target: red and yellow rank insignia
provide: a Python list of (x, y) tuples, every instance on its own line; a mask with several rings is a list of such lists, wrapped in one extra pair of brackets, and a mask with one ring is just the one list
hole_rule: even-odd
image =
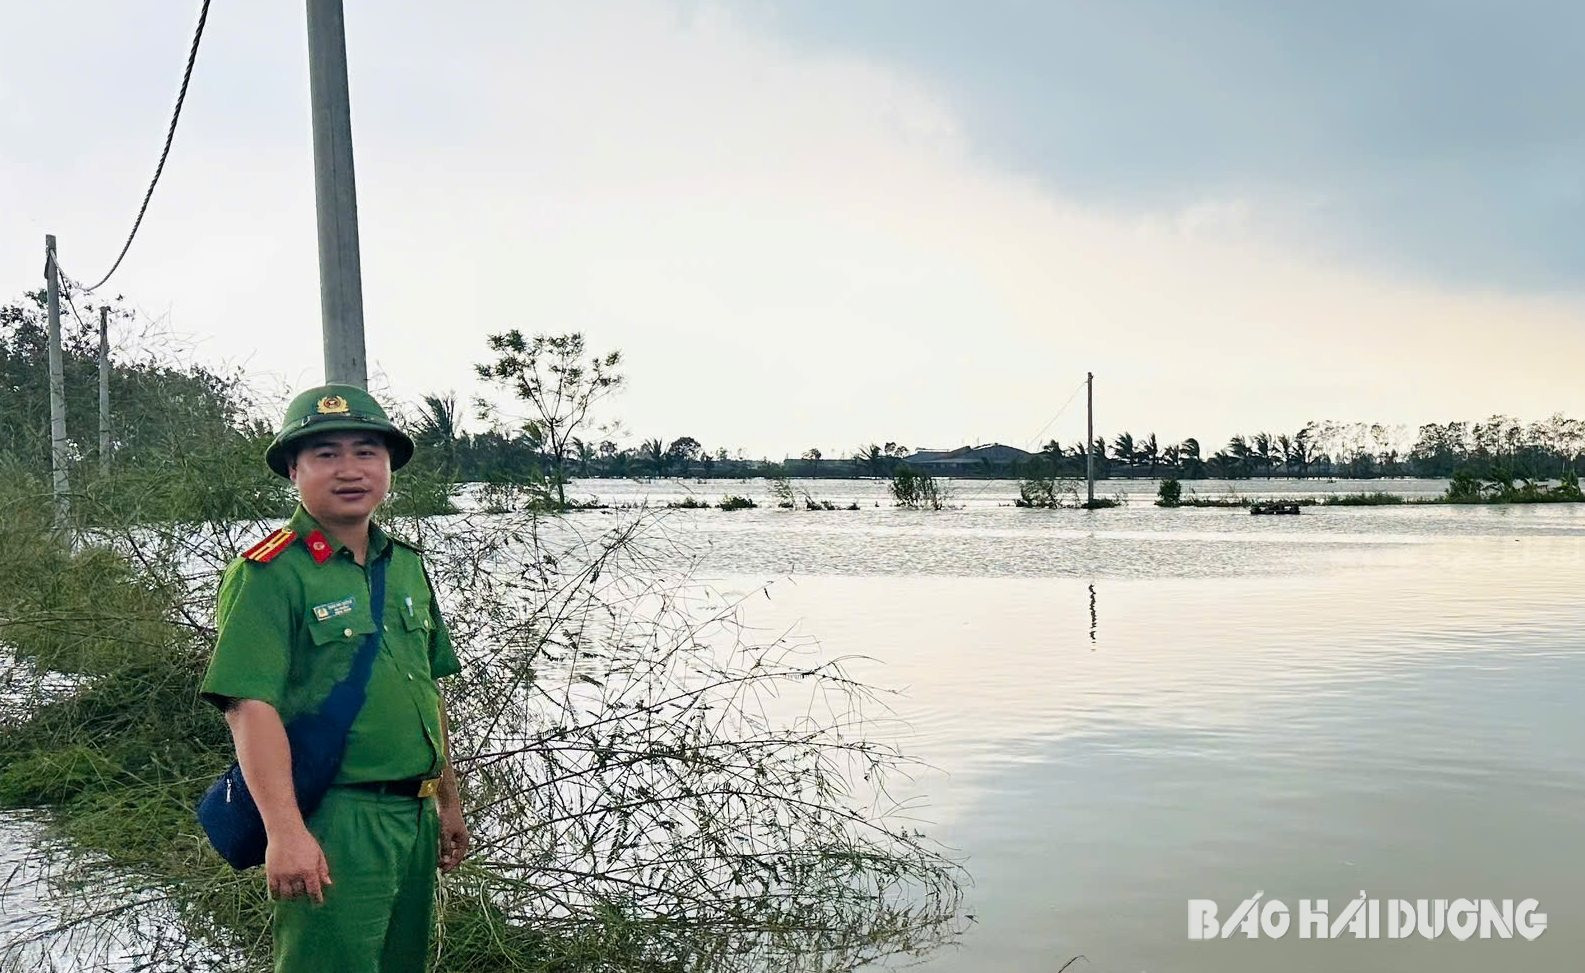
[(325, 537), (322, 532), (316, 529), (305, 536), (304, 541), (316, 564), (322, 564), (334, 554), (334, 547)]
[(292, 528), (282, 527), (267, 536), (259, 542), (241, 554), (241, 558), (263, 564), (268, 563), (290, 544), (296, 535)]

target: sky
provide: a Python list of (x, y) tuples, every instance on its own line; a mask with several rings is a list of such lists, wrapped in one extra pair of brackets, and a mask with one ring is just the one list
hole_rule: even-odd
[[(439, 391), (485, 395), (472, 372), (492, 331), (584, 332), (591, 351), (621, 350), (627, 386), (600, 414), (622, 424), (621, 442), (685, 436), (750, 456), (843, 455), (868, 442), (934, 449), (996, 441), (1026, 448), (1083, 438), (1083, 375), (1096, 373), (1096, 430), (1220, 444), (1234, 432), (1293, 432), (1311, 418), (1400, 424), (1585, 410), (1585, 76), (1576, 56), (1585, 7), (1563, 3), (980, 2), (976, 1), (433, 3), (345, 0), (368, 348), (376, 385), (399, 400)], [(200, 360), (242, 366), (259, 387), (278, 393), (319, 383), (322, 374), (305, 31), (301, 4), (214, 2), (172, 156), (130, 256), (109, 286), (176, 333)], [(118, 252), (157, 158), (199, 4), (7, 3), (0, 72), (0, 300), (41, 285), (43, 234), (57, 234), (62, 265), (76, 279), (97, 279)]]

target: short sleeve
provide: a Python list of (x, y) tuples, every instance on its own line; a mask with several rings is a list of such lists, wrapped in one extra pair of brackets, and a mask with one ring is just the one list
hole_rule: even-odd
[(290, 667), (293, 628), (297, 618), (284, 584), (284, 572), (270, 570), (269, 566), (239, 559), (228, 567), (221, 582), (217, 607), (217, 633), (214, 651), (200, 691), (202, 698), (223, 709), (228, 699), (257, 699), (279, 708), (285, 695)]
[(430, 590), (429, 608), (431, 636), (429, 646), (429, 658), (431, 678), (438, 679), (458, 674), (461, 669), (448, 629), (440, 611), (438, 598), (426, 567), (425, 578)]

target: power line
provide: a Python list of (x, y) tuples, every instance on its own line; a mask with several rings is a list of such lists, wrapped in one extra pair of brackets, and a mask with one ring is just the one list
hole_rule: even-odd
[[(1058, 410), (1031, 439), (1023, 441), (1030, 447), (1037, 446), (1040, 440), (1045, 434), (1061, 417), (1072, 403), (1080, 390), (1084, 389), (1086, 382), (1081, 380), (1066, 400)], [(991, 486), (988, 480), (972, 492), (959, 498), (965, 501), (977, 499), (990, 492)], [(1085, 449), (1092, 449), (1094, 444), (1086, 444)], [(1026, 447), (1025, 452), (1035, 452)]]
[(118, 268), (129, 251), (146, 213), (170, 151), (196, 59), (211, 0), (202, 0), (202, 6), (190, 49), (178, 95), (166, 134), (165, 142), (154, 173), (128, 237), (113, 265), (100, 281), (84, 290), (85, 294), (92, 293), (109, 280)]

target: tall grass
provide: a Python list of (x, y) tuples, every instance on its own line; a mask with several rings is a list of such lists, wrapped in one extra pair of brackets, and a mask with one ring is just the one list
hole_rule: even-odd
[[(692, 557), (654, 513), (637, 514), (587, 536), (570, 521), (528, 512), (397, 520), (391, 527), (425, 546), (465, 671), (444, 685), (475, 853), (444, 882), (435, 970), (848, 970), (887, 955), (920, 951), (954, 937), (960, 922), (960, 869), (889, 802), (887, 783), (910, 766), (901, 753), (870, 738), (885, 698), (803, 643), (749, 640), (738, 602), (688, 580)], [(0, 479), (0, 639), (13, 655), (9, 677), (21, 696), (0, 728), (0, 805), (46, 809), (48, 825), (31, 864), (45, 874), (59, 920), (0, 945), (0, 960), (31, 970), (35, 948), (52, 941), (85, 958), (115, 942), (152, 970), (261, 968), (268, 960), (268, 907), (259, 873), (233, 873), (205, 845), (192, 818), (196, 797), (231, 756), (224, 722), (196, 694), (213, 641), (212, 596), (224, 563), (268, 529), (280, 499), (244, 478), (235, 496), (219, 485), (169, 484), (169, 490), (210, 490), (231, 518), (201, 523), (144, 518), (141, 505), (102, 503), (86, 493), (74, 509), (84, 525), (71, 547), (55, 538), (43, 483), (19, 476)], [(129, 497), (135, 485), (104, 483), (111, 496)], [(213, 470), (173, 468), (173, 476), (213, 476)]]

